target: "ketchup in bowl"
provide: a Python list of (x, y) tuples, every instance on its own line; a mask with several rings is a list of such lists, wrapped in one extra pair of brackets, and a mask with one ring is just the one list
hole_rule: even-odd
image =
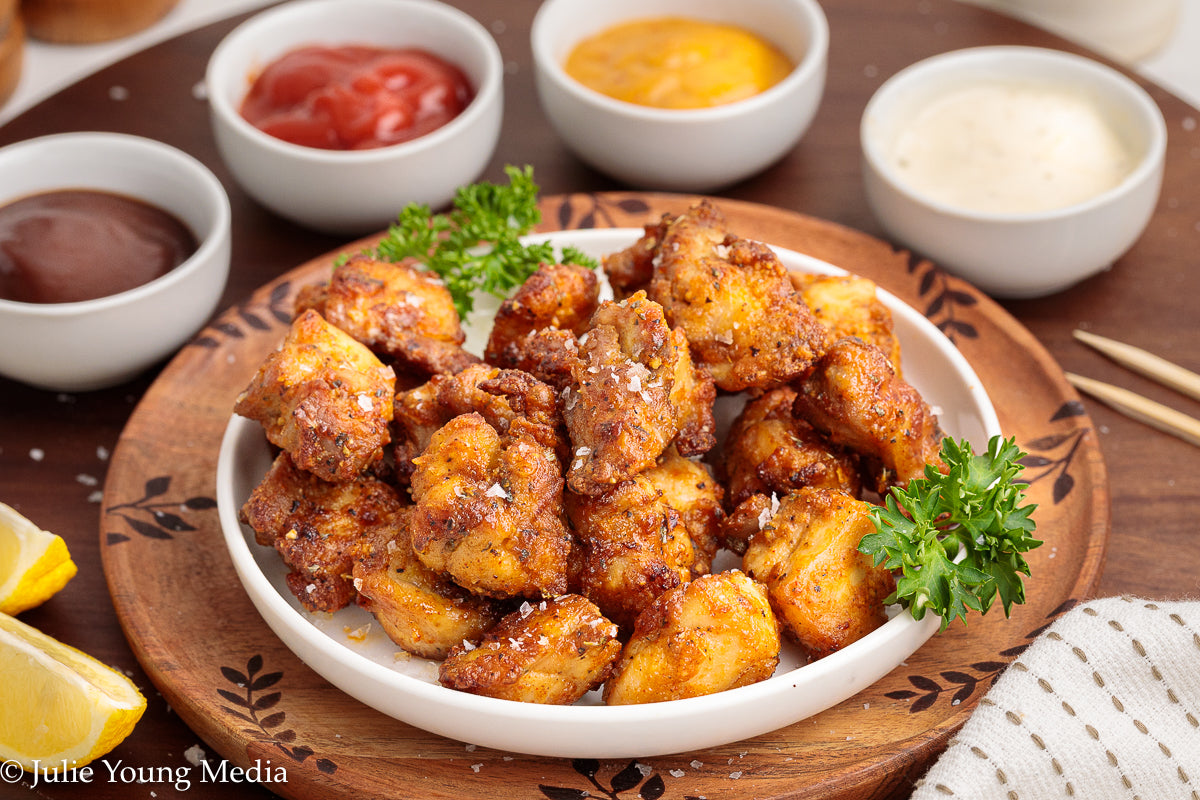
[(241, 107), (242, 116), (269, 135), (294, 144), (332, 150), (351, 150), (376, 148), (408, 141), (436, 130), (460, 114), (471, 101), (474, 91), (460, 69), (446, 60), (416, 48), (390, 49), (361, 45), (333, 47), (311, 46), (293, 50), (268, 65), (253, 83)]

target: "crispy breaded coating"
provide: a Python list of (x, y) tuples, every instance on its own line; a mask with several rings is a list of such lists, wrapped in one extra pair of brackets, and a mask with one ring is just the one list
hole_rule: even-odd
[(793, 274), (793, 281), (798, 287), (804, 300), (818, 320), (833, 332), (833, 340), (853, 336), (878, 347), (890, 360), (897, 376), (902, 376), (900, 344), (894, 332), (894, 322), (890, 309), (878, 299), (876, 283), (864, 277), (853, 275), (840, 276), (807, 274)]
[(429, 659), (444, 659), (453, 647), (460, 646), (465, 641), (476, 642), (503, 616), (500, 602), (474, 595), (424, 566), (412, 551), (410, 534), (413, 506), (405, 506), (397, 516), (397, 525), (365, 533), (352, 572), (358, 604), (374, 615), (389, 638), (407, 652)]
[(721, 516), (721, 489), (703, 465), (682, 457), (671, 447), (655, 466), (641, 472), (601, 496), (591, 497), (568, 492), (564, 499), (569, 519), (582, 547), (583, 561), (579, 579), (581, 592), (600, 607), (605, 616), (630, 631), (637, 616), (661, 594), (711, 570)]
[(769, 679), (778, 664), (781, 642), (778, 624), (769, 604), (765, 588), (737, 569), (701, 577), (662, 595), (638, 618), (635, 630), (603, 692), (603, 700), (610, 705), (658, 702), (707, 695)]
[(892, 484), (906, 485), (910, 479), (923, 476), (926, 463), (941, 467), (940, 449), (943, 436), (936, 416), (917, 390), (896, 375), (889, 360), (879, 349), (856, 338), (844, 338), (835, 343), (799, 385), (794, 410), (796, 415), (807, 420), (833, 442), (850, 449), (878, 464), (873, 471), (876, 491), (883, 492)]
[(497, 312), (484, 354), (485, 361), (500, 367), (523, 370), (558, 389), (564, 388), (570, 382), (570, 361), (577, 357), (577, 336), (585, 330), (599, 303), (599, 283), (594, 271), (582, 266), (557, 264), (542, 266), (522, 284), (511, 297), (504, 301)]
[(349, 481), (383, 456), (383, 448), (390, 440), (389, 425), (392, 420), (395, 376), (391, 368), (382, 364), (365, 346), (327, 322), (313, 310), (307, 310), (294, 321), (281, 347), (269, 355), (235, 403), (234, 412), (262, 424), (269, 442), (290, 453), (296, 465), (328, 481)]
[(640, 292), (622, 302), (602, 302), (581, 341), (580, 357), (572, 366), (572, 385), (563, 397), (563, 417), (574, 449), (566, 477), (571, 490), (584, 495), (598, 495), (653, 465), (678, 435), (680, 452), (688, 456), (706, 450), (714, 444), (712, 410), (713, 390), (705, 372), (694, 370), (684, 336), (667, 325), (662, 308)]
[(553, 597), (568, 591), (568, 566), (574, 540), (565, 523), (561, 466), (553, 445), (548, 443), (554, 432), (523, 417), (513, 419), (504, 433), (498, 432), (481, 414), (473, 412), (453, 418), (433, 435), (427, 448), (415, 461), (410, 490), (415, 506), (411, 543), (418, 558), (430, 569), (449, 575), (455, 582), (475, 593), (492, 597)]
[(451, 296), (440, 277), (411, 261), (391, 262), (356, 254), (334, 270), (325, 293), (323, 313), (327, 320), (370, 348), (403, 366), (429, 374), (454, 373), (480, 359), (462, 349), (465, 336)]
[(766, 586), (771, 604), (788, 635), (796, 640), (812, 659), (819, 659), (858, 640), (888, 621), (883, 601), (895, 588), (894, 578), (888, 570), (874, 566), (872, 558), (858, 551), (858, 545), (864, 535), (875, 532), (868, 504), (839, 490), (804, 488), (784, 497), (775, 513), (751, 539), (742, 564), (747, 573)]
[(575, 594), (568, 594), (533, 605), (525, 602), (519, 610), (504, 617), (485, 637), (479, 647), (456, 647), (440, 667), (439, 680), (442, 685), (464, 692), (517, 701), (546, 704), (572, 704), (605, 681), (621, 651), (617, 626), (604, 618), (594, 604)]
[(709, 371), (718, 388), (728, 391), (771, 388), (787, 383), (804, 372), (828, 345), (828, 334), (794, 288), (786, 268), (768, 246), (727, 233), (724, 216), (707, 201), (702, 201), (678, 217), (665, 217), (652, 238), (658, 242), (653, 255), (654, 273), (647, 290), (648, 297), (662, 305), (669, 324), (685, 333), (694, 362)]
[(832, 445), (807, 422), (795, 416), (792, 408), (797, 394), (793, 389), (785, 387), (772, 390), (748, 402), (732, 423), (722, 449), (721, 474), (727, 485), (726, 507), (732, 511), (753, 494), (786, 494), (789, 490), (803, 486), (815, 486), (844, 489), (857, 497), (862, 487), (857, 461), (842, 449)]
[(287, 586), (308, 611), (335, 611), (349, 604), (356, 596), (352, 573), (358, 549), (367, 537), (390, 537), (407, 524), (408, 517), (402, 498), (388, 485), (370, 476), (339, 483), (327, 482), (297, 467), (286, 451), (277, 456), (271, 468), (240, 510), (241, 520), (254, 529), (258, 544), (274, 547), (291, 570), (286, 577)]
[[(402, 485), (409, 482), (412, 470), (412, 460), (424, 451), (435, 432), (452, 418), (476, 411), (497, 431), (504, 433), (513, 419), (523, 416), (540, 425), (556, 430), (562, 427), (557, 395), (552, 388), (521, 371), (505, 370), (482, 363), (472, 365), (453, 375), (435, 375), (422, 386), (396, 394), (392, 432), (397, 479)], [(565, 438), (554, 440), (565, 458)]]
[(605, 255), (602, 259), (602, 265), (615, 297), (619, 300), (630, 296), (638, 291), (647, 289), (654, 273), (654, 260), (667, 216), (658, 222), (645, 225), (643, 235), (630, 247)]

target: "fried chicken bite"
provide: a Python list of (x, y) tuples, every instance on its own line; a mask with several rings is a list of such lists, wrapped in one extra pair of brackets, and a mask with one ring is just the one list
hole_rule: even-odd
[(599, 283), (593, 270), (577, 265), (542, 265), (513, 295), (502, 303), (496, 315), (484, 354), (485, 361), (500, 367), (523, 370), (560, 390), (570, 383), (570, 362), (577, 357), (578, 346), (576, 337), (585, 330), (599, 303)]
[(427, 448), (415, 461), (410, 488), (415, 507), (411, 537), (413, 550), (424, 565), (477, 594), (492, 597), (553, 597), (568, 591), (570, 555), (575, 542), (566, 525), (562, 502), (563, 481), (560, 463), (552, 442), (555, 432), (524, 417), (514, 418), (502, 434), (480, 414), (474, 412), (453, 418), (433, 435)]
[(662, 595), (642, 613), (614, 671), (604, 686), (603, 700), (610, 705), (658, 702), (700, 696), (752, 684), (770, 677), (778, 664), (781, 642), (778, 624), (768, 601), (765, 588), (740, 571), (734, 570), (701, 577)]
[(374, 615), (389, 638), (407, 652), (429, 659), (444, 659), (451, 649), (465, 641), (478, 642), (486, 631), (497, 623), (503, 614), (501, 602), (474, 595), (423, 565), (412, 550), (410, 530), (414, 508), (405, 505), (396, 516), (396, 525), (367, 531), (362, 538), (352, 573), (358, 604)]
[[(412, 460), (426, 449), (434, 433), (454, 417), (473, 412), (479, 413), (497, 431), (504, 433), (513, 419), (523, 416), (540, 425), (555, 430), (562, 428), (557, 396), (552, 388), (521, 371), (505, 370), (482, 363), (472, 365), (453, 375), (436, 375), (423, 385), (397, 393), (394, 402), (394, 418), (391, 432), (397, 480), (407, 486), (413, 469)], [(565, 459), (565, 436), (554, 443)]]
[(349, 481), (383, 457), (383, 448), (390, 440), (389, 425), (392, 419), (395, 375), (391, 367), (383, 365), (366, 347), (310, 309), (294, 320), (282, 345), (265, 360), (247, 388), (236, 400), (234, 412), (262, 424), (269, 442), (290, 453), (296, 465), (328, 481)]
[(352, 481), (332, 484), (298, 468), (284, 451), (277, 456), (271, 468), (240, 510), (240, 518), (255, 531), (256, 541), (261, 545), (274, 547), (290, 570), (286, 577), (287, 586), (307, 610), (333, 612), (349, 604), (356, 596), (352, 575), (358, 549), (367, 537), (391, 537), (405, 526), (408, 519), (403, 501), (396, 491), (380, 480), (364, 476)]
[(884, 601), (896, 587), (890, 571), (873, 565), (873, 559), (857, 550), (863, 535), (876, 532), (867, 503), (839, 490), (804, 488), (784, 497), (774, 515), (751, 538), (742, 564), (747, 574), (766, 586), (771, 605), (786, 632), (814, 660), (846, 647), (887, 622)]
[(624, 299), (638, 291), (647, 289), (654, 272), (654, 260), (658, 249), (660, 238), (668, 218), (666, 214), (659, 222), (645, 225), (643, 234), (631, 247), (605, 255), (602, 259), (602, 267), (617, 299)]
[(943, 435), (934, 412), (915, 389), (896, 375), (889, 360), (878, 348), (852, 337), (837, 341), (799, 384), (794, 409), (796, 415), (807, 420), (831, 441), (854, 451), (873, 462), (874, 489), (882, 494), (892, 484), (904, 486), (912, 479), (923, 476), (926, 463), (941, 467), (940, 448)]
[(902, 376), (900, 344), (894, 332), (894, 323), (890, 309), (878, 299), (876, 283), (866, 278), (853, 275), (838, 276), (809, 274), (801, 275), (793, 274), (793, 281), (799, 289), (803, 299), (818, 320), (833, 332), (833, 341), (845, 337), (856, 337), (879, 348), (891, 363), (897, 376)]
[(616, 625), (604, 618), (593, 604), (577, 594), (568, 594), (533, 605), (525, 602), (519, 610), (504, 617), (484, 638), (478, 647), (458, 646), (440, 666), (439, 679), (441, 684), (455, 690), (516, 701), (547, 704), (572, 704), (605, 681), (622, 649)]
[(726, 506), (731, 511), (752, 495), (777, 493), (781, 496), (792, 489), (807, 486), (839, 488), (857, 496), (862, 488), (858, 464), (851, 455), (829, 443), (809, 423), (793, 414), (796, 391), (783, 386), (747, 402), (731, 426), (722, 449), (721, 474), (727, 487)]
[[(665, 216), (656, 230), (645, 237), (658, 243), (652, 249), (653, 276), (646, 291), (649, 297), (662, 306), (670, 326), (683, 330), (696, 364), (708, 370), (719, 389), (736, 392), (752, 388), (763, 389), (785, 384), (803, 373), (827, 346), (828, 331), (815, 318), (794, 287), (785, 267), (766, 245), (727, 233), (724, 216), (707, 201), (702, 201), (678, 217)], [(647, 249), (649, 244), (638, 243), (634, 250)]]
[(668, 327), (661, 307), (639, 292), (623, 302), (603, 302), (591, 319), (589, 328), (581, 339), (580, 357), (572, 363), (572, 386), (564, 393), (563, 417), (574, 449), (566, 479), (573, 492), (597, 496), (652, 465), (673, 441), (684, 456), (706, 452), (715, 442), (712, 405), (716, 393), (706, 372), (694, 369), (683, 333)]
[(671, 447), (656, 465), (633, 476), (603, 495), (591, 497), (568, 492), (564, 499), (569, 519), (582, 548), (582, 566), (579, 577), (581, 593), (598, 605), (605, 616), (630, 631), (639, 614), (661, 594), (709, 571), (716, 551), (718, 529), (722, 515), (722, 489), (703, 465), (682, 457)]
[[(334, 270), (323, 297), (323, 304), (315, 305), (331, 323), (399, 366), (426, 374), (452, 374), (481, 359), (461, 348), (465, 335), (451, 296), (438, 275), (422, 268), (412, 260), (389, 262), (360, 254), (352, 257)], [(300, 298), (311, 304), (322, 300), (319, 295), (307, 294)]]

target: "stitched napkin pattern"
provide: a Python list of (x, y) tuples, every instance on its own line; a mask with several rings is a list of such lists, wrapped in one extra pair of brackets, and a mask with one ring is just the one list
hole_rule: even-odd
[(1152, 601), (1128, 597), (1099, 599), (1076, 607), (1059, 619), (1007, 668), (917, 787), (912, 800), (944, 800), (949, 797), (1036, 800), (1051, 798), (1171, 800), (1200, 800), (1200, 602)]

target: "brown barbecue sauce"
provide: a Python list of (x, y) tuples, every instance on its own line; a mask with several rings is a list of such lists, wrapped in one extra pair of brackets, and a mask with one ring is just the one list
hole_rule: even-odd
[(0, 298), (29, 303), (68, 303), (105, 297), (140, 286), (171, 271), (196, 251), (198, 244), (194, 233), (175, 216), (142, 201), (108, 192), (70, 189), (31, 195), (0, 207)]

